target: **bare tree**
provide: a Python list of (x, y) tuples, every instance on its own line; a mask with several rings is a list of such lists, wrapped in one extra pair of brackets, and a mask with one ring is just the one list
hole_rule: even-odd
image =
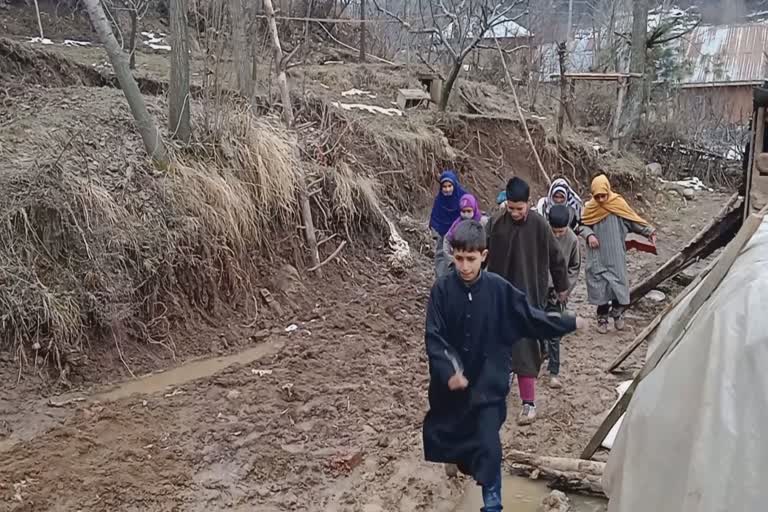
[(252, 49), (248, 42), (247, 31), (248, 26), (247, 13), (243, 0), (230, 0), (230, 13), (232, 21), (232, 39), (233, 59), (236, 73), (237, 89), (245, 98), (250, 98), (253, 92), (252, 67), (253, 62)]
[(639, 126), (645, 103), (645, 86), (647, 49), (649, 0), (633, 0), (633, 14), (630, 63), (629, 70), (631, 74), (639, 74), (642, 78), (631, 78), (626, 91), (625, 104), (619, 118), (619, 131), (618, 135), (621, 147), (626, 147), (631, 141)]
[[(515, 28), (519, 27), (516, 23), (526, 12), (519, 12), (526, 0), (436, 0), (427, 3), (428, 13), (422, 13), (420, 25), (415, 27), (408, 21), (380, 6), (377, 0), (373, 0), (377, 10), (398, 21), (413, 34), (429, 35), (431, 44), (428, 50), (428, 56), (434, 50), (446, 61), (448, 70), (443, 86), (439, 106), (441, 110), (445, 110), (449, 102), (451, 92), (463, 68), (466, 57), (485, 41), (493, 42), (496, 27), (506, 24)], [(418, 52), (418, 56), (422, 62), (429, 63), (423, 52)], [(503, 34), (498, 37), (509, 37), (515, 34)]]
[[(263, 0), (267, 21), (272, 43), (275, 65), (278, 73), (277, 80), (281, 93), (283, 108), (283, 117), (287, 128), (292, 129), (295, 121), (286, 72), (288, 63), (298, 49), (298, 44), (288, 56), (283, 53), (275, 19), (275, 11), (271, 0)], [(320, 263), (317, 240), (313, 221), (309, 196), (307, 189), (305, 172), (300, 168), (300, 175), (298, 180), (300, 205), (302, 210), (302, 220), (304, 224), (305, 236), (310, 253), (312, 268), (319, 269)]]
[(130, 69), (135, 69), (135, 59), (137, 39), (139, 28), (139, 24), (146, 14), (149, 8), (150, 4), (149, 0), (119, 0), (122, 6), (122, 10), (125, 10), (128, 14), (130, 21), (131, 28), (129, 38), (127, 50), (130, 56), (129, 65)]
[(92, 24), (96, 30), (109, 57), (121, 88), (125, 95), (143, 141), (147, 152), (158, 166), (163, 169), (167, 168), (170, 162), (168, 154), (161, 135), (155, 122), (148, 112), (144, 99), (132, 74), (126, 56), (119, 46), (99, 0), (84, 0)]
[(366, 59), (366, 35), (367, 30), (365, 22), (366, 8), (366, 0), (360, 0), (360, 37), (359, 60), (362, 64)]
[(186, 0), (170, 0), (170, 9), (171, 53), (169, 99), (169, 131), (173, 137), (185, 142), (189, 141), (191, 135), (190, 116), (190, 80), (189, 43)]

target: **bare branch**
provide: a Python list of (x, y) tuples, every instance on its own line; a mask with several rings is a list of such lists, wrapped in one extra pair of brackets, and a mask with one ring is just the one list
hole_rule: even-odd
[(431, 64), (427, 62), (421, 54), (421, 53), (417, 52), (417, 56), (421, 61), (431, 72), (436, 74), (440, 79), (444, 81), (445, 79), (444, 75), (434, 68)]
[(397, 21), (405, 28), (410, 32), (412, 28), (411, 24), (404, 20), (396, 14), (386, 9), (381, 7), (377, 1), (378, 0), (373, 0), (374, 5), (378, 11), (385, 15), (390, 17)]
[(699, 18), (695, 24), (679, 33), (663, 39), (660, 37), (665, 33), (672, 29), (677, 23), (672, 22), (662, 29), (659, 26), (649, 38), (646, 44), (646, 48), (663, 45), (686, 36), (691, 33), (700, 25), (701, 21)]

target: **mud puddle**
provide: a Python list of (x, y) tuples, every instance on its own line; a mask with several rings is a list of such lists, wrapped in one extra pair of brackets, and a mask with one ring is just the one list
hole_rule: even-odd
[[(504, 509), (516, 512), (537, 512), (542, 501), (551, 491), (543, 481), (537, 481), (522, 477), (509, 475), (504, 477), (502, 485), (502, 497)], [(606, 499), (569, 494), (573, 512), (604, 512), (608, 509)], [(459, 505), (454, 512), (478, 512), (483, 505), (480, 487), (474, 484), (470, 484)]]
[(248, 364), (263, 357), (277, 353), (284, 345), (279, 342), (267, 342), (231, 355), (197, 360), (185, 363), (180, 366), (161, 372), (144, 376), (118, 385), (108, 390), (90, 396), (88, 400), (105, 402), (106, 401), (115, 401), (136, 394), (151, 394), (161, 392), (171, 387), (180, 386), (195, 380), (211, 376), (235, 364)]

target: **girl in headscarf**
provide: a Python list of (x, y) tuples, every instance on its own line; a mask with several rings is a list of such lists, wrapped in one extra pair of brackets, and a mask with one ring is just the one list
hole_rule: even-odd
[(624, 312), (629, 303), (630, 297), (626, 265), (626, 235), (630, 232), (645, 236), (655, 245), (656, 241), (656, 233), (653, 227), (630, 207), (622, 196), (612, 191), (608, 178), (604, 174), (593, 179), (591, 186), (592, 199), (586, 204), (583, 212), (581, 235), (587, 242), (586, 282), (589, 302), (597, 306), (598, 332), (603, 333), (608, 331), (609, 317), (613, 317), (616, 330), (625, 329)]
[(583, 202), (577, 193), (576, 193), (565, 178), (558, 178), (551, 183), (547, 196), (540, 198), (536, 206), (537, 212), (548, 219), (551, 208), (555, 205), (564, 205), (568, 207), (570, 214), (569, 227), (577, 233), (583, 207)]
[(484, 227), (488, 220), (488, 216), (483, 214), (479, 207), (477, 199), (471, 194), (466, 193), (462, 196), (459, 203), (460, 209), (460, 217), (456, 219), (449, 229), (444, 238), (443, 249), (446, 255), (451, 255), (452, 251), (450, 243), (453, 237), (453, 234), (462, 220), (474, 220), (480, 222)]
[(435, 198), (430, 219), (430, 228), (437, 235), (435, 249), (435, 274), (438, 279), (448, 272), (450, 259), (443, 249), (445, 235), (454, 223), (460, 216), (459, 200), (465, 194), (454, 171), (446, 169), (439, 177), (440, 189)]

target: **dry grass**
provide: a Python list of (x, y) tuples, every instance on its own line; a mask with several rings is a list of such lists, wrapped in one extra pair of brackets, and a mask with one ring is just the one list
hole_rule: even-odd
[[(251, 308), (259, 266), (300, 241), (296, 190), (300, 166), (305, 165), (320, 191), (312, 197), (319, 232), (351, 232), (384, 225), (373, 179), (355, 174), (347, 165), (323, 167), (300, 161), (296, 143), (275, 118), (257, 118), (230, 104), (215, 117), (195, 116), (195, 138), (189, 150), (174, 150), (174, 163), (169, 173), (161, 174), (133, 156), (129, 164), (114, 165), (115, 149), (106, 146), (101, 153), (92, 149), (104, 144), (90, 140), (87, 129), (65, 143), (41, 136), (25, 140), (30, 150), (48, 156), (27, 169), (0, 170), (0, 188), (4, 193), (0, 218), (0, 348), (15, 350), (23, 358), (35, 352), (47, 358), (66, 376), (87, 351), (88, 342), (110, 341), (127, 335), (174, 350), (171, 325), (194, 314), (210, 319), (225, 308)], [(119, 122), (101, 134), (108, 143), (119, 145), (124, 128)], [(43, 153), (39, 148), (59, 145), (65, 150)], [(116, 172), (91, 172), (91, 168), (104, 170), (113, 167)], [(79, 159), (86, 154), (87, 167)]]

